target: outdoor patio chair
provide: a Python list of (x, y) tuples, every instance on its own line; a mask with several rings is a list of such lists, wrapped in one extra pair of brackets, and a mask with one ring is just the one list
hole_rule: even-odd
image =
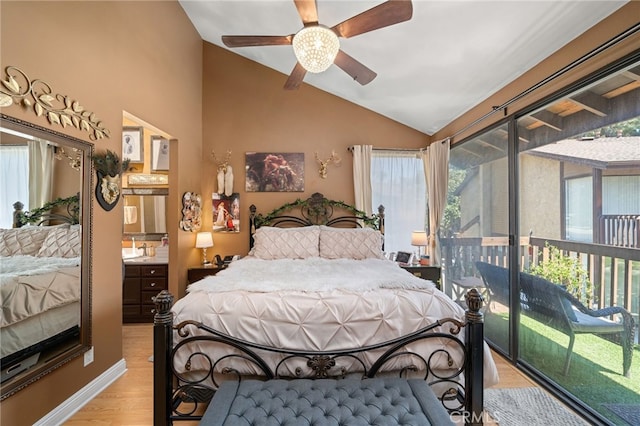
[[(635, 335), (635, 327), (633, 318), (629, 312), (623, 308), (615, 306), (596, 310), (592, 310), (583, 305), (580, 301), (560, 286), (540, 277), (520, 272), (521, 306), (522, 312), (568, 335), (570, 339), (564, 366), (564, 375), (568, 374), (576, 334), (617, 334), (623, 350), (623, 374), (628, 378), (632, 360)], [(617, 314), (621, 315), (622, 322), (618, 322), (605, 318)]]
[(509, 270), (505, 268), (484, 262), (478, 261), (475, 264), (477, 270), (481, 276), (488, 294), (488, 300), (487, 305), (488, 307), (493, 301), (509, 307)]

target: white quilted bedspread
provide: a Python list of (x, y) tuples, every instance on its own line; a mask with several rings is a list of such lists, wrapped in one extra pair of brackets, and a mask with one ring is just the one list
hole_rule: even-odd
[(29, 256), (15, 256), (11, 257), (0, 257), (0, 299), (2, 303), (0, 326), (10, 325), (42, 312), (77, 301), (80, 297), (80, 258), (53, 258)]
[[(176, 302), (173, 308), (176, 323), (188, 319), (200, 321), (227, 334), (265, 345), (299, 349), (322, 350), (360, 347), (399, 337), (446, 317), (464, 320), (464, 310), (436, 288), (432, 283), (416, 277), (390, 261), (374, 259), (358, 260), (313, 258), (302, 260), (264, 260), (245, 258), (235, 262), (227, 269), (191, 285), (186, 296)], [(444, 339), (412, 344), (409, 348), (425, 354), (452, 344)], [(485, 344), (485, 384), (491, 385), (497, 382), (497, 373), (489, 350)], [(445, 371), (448, 367), (445, 357), (441, 356), (437, 364)], [(461, 365), (462, 360), (458, 358), (455, 363)], [(250, 375), (256, 371), (242, 371)], [(194, 360), (196, 370), (198, 360)]]

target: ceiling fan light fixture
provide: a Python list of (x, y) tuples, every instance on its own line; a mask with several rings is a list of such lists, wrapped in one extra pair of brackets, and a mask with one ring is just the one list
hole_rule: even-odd
[(319, 25), (305, 27), (296, 34), (292, 41), (293, 50), (298, 61), (308, 72), (315, 73), (323, 72), (333, 64), (340, 47), (338, 38), (334, 31), (326, 27)]

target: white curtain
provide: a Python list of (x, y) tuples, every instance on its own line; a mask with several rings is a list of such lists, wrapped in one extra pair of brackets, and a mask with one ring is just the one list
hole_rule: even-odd
[(354, 184), (355, 206), (358, 210), (364, 211), (368, 215), (372, 215), (372, 200), (371, 177), (371, 165), (372, 145), (355, 145), (352, 150), (353, 158), (353, 172)]
[(18, 201), (22, 202), (24, 211), (29, 210), (29, 154), (27, 146), (0, 146), (0, 228), (11, 228), (13, 223), (13, 204)]
[(35, 139), (28, 141), (29, 153), (29, 204), (30, 208), (38, 208), (51, 200), (52, 190), (54, 156), (53, 149), (47, 142)]
[(420, 230), (425, 230), (426, 218), (426, 187), (422, 162), (416, 151), (373, 150), (371, 167), (372, 199), (372, 206), (377, 206), (381, 204), (385, 207), (385, 252), (392, 252), (404, 251), (412, 253), (420, 249), (411, 245), (411, 236), (413, 231)]
[(430, 255), (432, 264), (441, 265), (441, 254), (440, 245), (437, 241), (437, 234), (443, 216), (447, 201), (448, 186), (449, 164), (450, 138), (442, 142), (435, 142), (423, 151), (423, 162), (427, 185), (429, 208), (429, 229)]

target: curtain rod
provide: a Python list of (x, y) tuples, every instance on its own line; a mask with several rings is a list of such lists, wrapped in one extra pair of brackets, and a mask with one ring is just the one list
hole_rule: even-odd
[[(420, 152), (424, 150), (424, 148), (379, 148), (373, 147), (372, 150), (379, 151), (395, 151), (414, 152)], [(347, 147), (348, 152), (353, 152), (353, 150), (354, 146), (352, 145)]]
[(583, 63), (622, 41), (640, 30), (640, 23), (638, 23), (618, 35), (612, 39), (604, 43), (537, 83), (498, 106), (493, 106), (491, 111), (487, 113), (455, 132), (450, 136), (442, 140), (443, 144), (448, 138), (452, 139), (478, 124), (499, 111), (504, 110), (507, 116), (507, 107), (512, 104), (577, 67)]

